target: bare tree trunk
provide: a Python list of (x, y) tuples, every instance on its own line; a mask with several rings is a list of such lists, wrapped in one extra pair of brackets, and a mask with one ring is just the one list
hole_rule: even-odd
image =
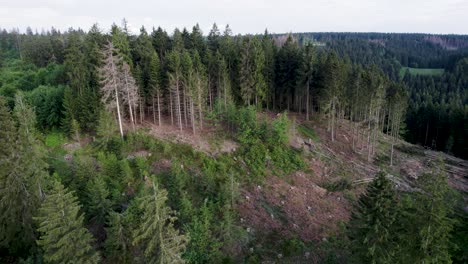
[(211, 81), (209, 80), (208, 84), (209, 100), (210, 110), (212, 110), (212, 103), (213, 105), (212, 100), (212, 92), (211, 85)]
[(309, 86), (309, 80), (307, 80), (306, 95), (306, 120), (308, 121), (310, 120), (309, 115), (309, 99), (310, 101), (309, 97), (310, 95)]
[(142, 124), (144, 119), (144, 106), (142, 101), (146, 101), (143, 99), (142, 98), (140, 95), (140, 124)]
[(171, 121), (171, 125), (174, 126), (174, 122), (173, 109), (173, 105), (172, 92), (169, 92), (170, 100), (170, 111)]
[(183, 106), (184, 117), (185, 125), (187, 128), (188, 126), (187, 109), (188, 100), (186, 94), (186, 90), (184, 87), (183, 92), (183, 100), (182, 100), (184, 108)]
[(199, 119), (200, 129), (204, 128), (203, 127), (203, 123), (202, 106), (203, 108), (202, 104), (202, 100), (200, 88), (201, 89), (200, 84), (199, 83), (198, 90), (199, 88), (198, 93), (198, 105)]
[(117, 85), (115, 85), (115, 93), (116, 101), (117, 111), (119, 126), (120, 131), (121, 135), (122, 139), (124, 135), (123, 134), (122, 120), (121, 117), (120, 109), (118, 96), (118, 92)]
[(155, 105), (155, 99), (153, 95), (152, 98), (152, 106), (153, 120), (153, 124), (156, 124), (156, 120)]
[(159, 90), (157, 93), (157, 102), (158, 114), (158, 118), (159, 126), (161, 126), (161, 114), (160, 103), (160, 99)]
[(193, 100), (190, 100), (191, 110), (191, 120), (193, 131), (194, 136), (196, 132), (195, 129), (195, 120), (194, 105)]
[(179, 82), (178, 77), (176, 80), (176, 95), (175, 93), (176, 98), (176, 102), (177, 112), (176, 111), (178, 121), (179, 129), (182, 133), (183, 127), (182, 119), (181, 108), (181, 101), (180, 97)]
[(368, 155), (367, 160), (370, 161), (371, 153), (371, 146), (370, 148), (371, 140), (371, 131), (372, 133), (371, 126), (371, 111), (369, 106), (368, 126), (368, 136), (367, 141)]

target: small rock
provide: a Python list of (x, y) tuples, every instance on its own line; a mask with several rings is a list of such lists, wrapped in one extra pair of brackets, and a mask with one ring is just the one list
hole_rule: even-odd
[(304, 256), (307, 260), (310, 256), (310, 252), (305, 252)]
[(284, 205), (285, 203), (284, 199), (283, 201), (282, 199), (281, 204)]
[(328, 240), (326, 239), (328, 238), (324, 237), (323, 236), (322, 241), (326, 242)]
[(252, 247), (249, 249), (251, 254), (252, 253), (254, 252), (254, 249)]
[(260, 185), (258, 185), (257, 188), (259, 190), (261, 190), (262, 189)]
[(247, 200), (250, 200), (250, 197), (249, 196), (245, 196), (246, 201)]
[(277, 256), (280, 260), (283, 256), (281, 253), (277, 255)]
[(271, 215), (270, 213), (271, 219), (274, 219), (274, 215), (272, 213)]
[(251, 228), (249, 227), (245, 230), (249, 233), (251, 232)]

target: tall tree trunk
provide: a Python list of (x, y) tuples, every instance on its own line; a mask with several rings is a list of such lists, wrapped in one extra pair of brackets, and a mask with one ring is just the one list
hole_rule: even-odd
[(172, 96), (172, 92), (173, 91), (169, 92), (170, 100), (170, 111), (171, 121), (171, 125), (174, 126), (174, 122), (173, 107), (173, 101)]
[(190, 105), (191, 110), (190, 112), (191, 116), (191, 120), (193, 132), (194, 136), (196, 132), (195, 129), (195, 117), (194, 104), (192, 99), (190, 99)]
[[(160, 99), (159, 90), (157, 93), (157, 100), (158, 116), (158, 121), (160, 127), (161, 125), (161, 116)], [(172, 114), (171, 115), (172, 117)]]
[(118, 95), (117, 85), (113, 86), (115, 87), (115, 93), (116, 101), (117, 111), (119, 126), (120, 131), (122, 139), (124, 135), (123, 133), (122, 120), (120, 110)]
[(306, 120), (308, 121), (310, 120), (309, 115), (309, 99), (310, 101), (309, 97), (310, 95), (309, 86), (309, 80), (307, 80), (306, 93)]
[(179, 86), (179, 80), (177, 77), (176, 84), (176, 92), (175, 97), (176, 95), (176, 102), (175, 102), (177, 109), (177, 113), (176, 111), (178, 121), (179, 129), (182, 133), (183, 127), (182, 119), (181, 108), (181, 102)]
[(183, 100), (182, 100), (184, 108), (183, 106), (184, 117), (185, 125), (187, 128), (188, 126), (187, 109), (188, 99), (186, 95), (186, 89), (184, 86), (183, 93)]
[(152, 108), (153, 120), (153, 124), (156, 124), (156, 119), (155, 104), (155, 99), (153, 95), (152, 98)]

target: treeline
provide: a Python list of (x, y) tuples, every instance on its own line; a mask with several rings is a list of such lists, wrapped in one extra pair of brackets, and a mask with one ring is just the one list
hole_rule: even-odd
[[(206, 37), (197, 25), (190, 31), (176, 29), (170, 37), (161, 27), (148, 33), (143, 27), (138, 35), (130, 35), (125, 24), (121, 27), (113, 25), (109, 34), (103, 34), (96, 25), (87, 33), (74, 30), (61, 34), (55, 31), (42, 34), (2, 32), (2, 44), (8, 57), (14, 54), (39, 67), (56, 63), (63, 66), (67, 86), (64, 90), (62, 125), (68, 132), (78, 127), (81, 132), (94, 132), (102, 105), (114, 113), (123, 131), (127, 119), (132, 130), (139, 123), (150, 121), (156, 124), (167, 121), (181, 129), (190, 129), (195, 133), (203, 128), (206, 113), (211, 112), (216, 108), (227, 111), (229, 104), (248, 105), (280, 111), (285, 110), (305, 113), (307, 120), (315, 111), (324, 114), (328, 117), (330, 138), (334, 141), (337, 122), (342, 119), (354, 120), (353, 140), (365, 146), (370, 160), (374, 152), (373, 147), (377, 131), (384, 131), (395, 137), (399, 137), (399, 129), (404, 116), (407, 95), (403, 86), (389, 79), (381, 70), (371, 66), (360, 66), (340, 57), (326, 49), (317, 49), (312, 42), (300, 44), (291, 34), (281, 46), (275, 45), (275, 39), (267, 32), (262, 35), (233, 36), (228, 25), (222, 34), (215, 24)], [(226, 114), (218, 111), (222, 117)], [(49, 122), (53, 127), (56, 122)]]
[[(460, 54), (466, 54), (468, 51), (468, 37), (465, 35), (438, 35), (415, 33), (293, 33), (299, 39), (313, 39), (317, 41), (325, 43), (334, 49), (340, 54), (353, 57), (355, 63), (365, 63), (373, 60), (377, 62), (383, 57), (395, 60), (385, 62), (391, 64), (398, 63), (402, 66), (418, 68), (445, 68), (453, 62), (453, 58)], [(356, 52), (362, 56), (356, 56)]]
[(468, 88), (468, 61), (466, 58), (458, 61), (453, 71), (447, 71), (441, 76), (412, 76), (408, 74), (404, 78), (404, 82), (407, 83), (410, 91), (410, 102), (406, 118), (407, 132), (405, 137), (408, 141), (432, 148), (450, 153), (465, 159), (468, 158), (468, 144), (467, 140), (468, 136)]
[[(466, 127), (468, 115), (466, 108), (468, 104), (467, 96), (468, 74), (466, 64), (468, 41), (467, 37), (462, 35), (395, 34), (373, 33), (295, 33), (294, 35), (302, 44), (313, 38), (314, 42), (325, 43), (329, 49), (333, 50), (341, 57), (350, 59), (353, 63), (361, 65), (376, 65), (392, 80), (400, 80), (408, 87), (409, 99), (409, 106), (405, 121), (405, 129), (404, 138), (410, 142), (438, 150), (447, 152), (466, 159), (468, 151), (468, 144), (465, 140), (468, 136), (468, 131)], [(442, 76), (420, 75), (411, 75), (411, 73), (402, 71), (402, 65), (417, 68), (442, 68), (446, 71)]]

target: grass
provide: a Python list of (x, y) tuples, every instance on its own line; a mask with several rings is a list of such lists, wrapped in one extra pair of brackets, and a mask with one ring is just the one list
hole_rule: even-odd
[(45, 140), (45, 145), (50, 148), (55, 148), (60, 146), (66, 143), (66, 137), (60, 132), (51, 132), (47, 134)]
[(399, 75), (400, 73), (400, 77), (403, 77), (408, 69), (410, 71), (408, 72), (412, 75), (422, 75), (426, 76), (433, 75), (441, 75), (444, 73), (444, 69), (442, 68), (416, 68), (406, 67), (402, 67), (400, 70)]

